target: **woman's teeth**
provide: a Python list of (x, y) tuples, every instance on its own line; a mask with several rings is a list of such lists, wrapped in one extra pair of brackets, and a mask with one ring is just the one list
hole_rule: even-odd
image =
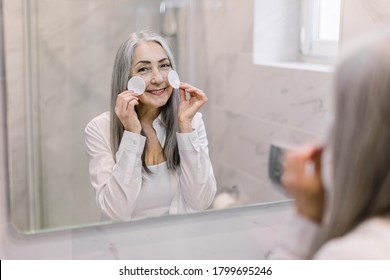
[(159, 89), (161, 90), (150, 90), (149, 92), (154, 95), (160, 95), (164, 93), (164, 89)]

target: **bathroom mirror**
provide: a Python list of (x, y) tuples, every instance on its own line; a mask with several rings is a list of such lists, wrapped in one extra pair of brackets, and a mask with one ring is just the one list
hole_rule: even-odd
[(6, 68), (9, 162), (11, 210), (12, 222), (19, 231), (29, 233), (97, 224), (101, 218), (95, 202), (95, 193), (89, 182), (88, 167), (84, 139), (84, 128), (92, 118), (109, 109), (111, 70), (118, 46), (133, 30), (152, 29), (166, 37), (174, 51), (181, 80), (190, 82), (206, 92), (210, 100), (202, 110), (208, 135), (210, 155), (218, 185), (217, 199), (210, 210), (246, 206), (266, 202), (286, 200), (285, 196), (270, 184), (267, 175), (269, 144), (276, 138), (298, 143), (321, 134), (327, 106), (327, 98), (330, 88), (330, 73), (300, 71), (255, 65), (252, 57), (254, 1), (222, 0), (213, 1), (199, 0), (56, 0), (3, 0)]

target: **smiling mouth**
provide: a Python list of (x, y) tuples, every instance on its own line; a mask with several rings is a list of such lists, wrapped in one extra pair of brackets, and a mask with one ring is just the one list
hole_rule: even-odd
[(157, 95), (157, 96), (161, 95), (165, 92), (165, 88), (157, 90), (149, 90), (148, 92), (153, 95)]

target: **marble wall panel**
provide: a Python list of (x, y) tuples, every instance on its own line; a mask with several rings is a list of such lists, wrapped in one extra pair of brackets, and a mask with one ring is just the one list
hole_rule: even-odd
[(390, 2), (386, 0), (343, 0), (343, 8), (345, 12), (342, 15), (343, 24), (341, 25), (342, 31), (342, 44), (345, 45), (363, 36), (382, 29), (388, 29), (390, 26)]
[(212, 55), (216, 52), (227, 53), (252, 53), (252, 39), (253, 27), (252, 22), (254, 5), (252, 0), (246, 0), (240, 3), (234, 0), (217, 0), (213, 1), (201, 0), (200, 3), (199, 8), (201, 12), (199, 24), (199, 30), (202, 37), (200, 39), (204, 40), (200, 46)]
[[(203, 74), (199, 80), (209, 97), (205, 116), (210, 142), (210, 153), (212, 157), (218, 184), (220, 190), (234, 184), (242, 185), (242, 197), (251, 197), (252, 201), (264, 201), (281, 198), (280, 194), (276, 194), (270, 185), (267, 175), (268, 151), (271, 142), (281, 140), (286, 143), (299, 144), (309, 139), (324, 138), (328, 128), (326, 120), (331, 113), (332, 73), (284, 68), (253, 64), (253, 26), (254, 22), (253, 1), (245, 7), (238, 2), (226, 0), (213, 3), (203, 3), (202, 12), (205, 19), (203, 27), (205, 48), (201, 50), (199, 69)], [(240, 28), (229, 28), (232, 22), (239, 22)], [(264, 0), (264, 11), (274, 8), (271, 3), (269, 8)], [(290, 7), (296, 15), (297, 2)], [(290, 46), (287, 41), (284, 46)], [(270, 18), (275, 15), (269, 13)], [(224, 173), (223, 168), (229, 171)], [(251, 183), (245, 184), (239, 181)]]

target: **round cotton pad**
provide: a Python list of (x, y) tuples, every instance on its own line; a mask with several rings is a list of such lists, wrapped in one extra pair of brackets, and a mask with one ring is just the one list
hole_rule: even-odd
[(176, 89), (178, 89), (180, 85), (180, 80), (177, 72), (173, 70), (171, 70), (168, 74), (168, 81), (171, 86)]
[(132, 90), (138, 95), (140, 95), (144, 93), (146, 85), (145, 86), (145, 82), (141, 77), (137, 76), (134, 76), (129, 80), (127, 84), (127, 88), (128, 90)]

